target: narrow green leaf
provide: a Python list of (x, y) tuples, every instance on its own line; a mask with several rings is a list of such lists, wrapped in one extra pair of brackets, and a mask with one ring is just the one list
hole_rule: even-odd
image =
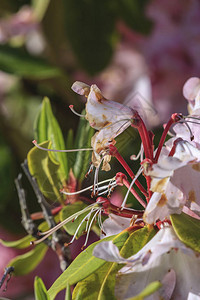
[[(94, 247), (99, 243), (103, 241), (101, 239), (101, 241), (96, 242), (91, 245), (85, 250), (79, 254), (79, 255), (72, 263), (54, 283), (48, 291), (50, 298), (50, 299), (54, 299), (58, 292), (65, 288), (67, 283), (71, 285), (72, 285), (82, 280), (94, 272), (107, 262), (105, 262), (101, 259), (97, 258), (92, 255)], [(103, 239), (105, 241), (113, 240), (113, 243), (117, 245), (120, 249), (121, 248), (126, 240), (129, 236), (129, 232), (123, 232), (116, 236), (111, 236), (107, 238)]]
[[(72, 299), (74, 300), (85, 299), (83, 300), (98, 299), (96, 300), (117, 299), (114, 295), (115, 286), (116, 280), (116, 276), (117, 272), (121, 269), (123, 265), (115, 263), (106, 262), (103, 266), (84, 280), (77, 284), (74, 290)], [(130, 234), (130, 235), (121, 248), (120, 253), (123, 257), (128, 258), (136, 253), (154, 236), (156, 232), (154, 229), (149, 229), (145, 227)]]
[(147, 285), (145, 289), (138, 295), (134, 297), (126, 299), (129, 300), (143, 300), (144, 298), (149, 296), (156, 292), (160, 287), (161, 289), (162, 284), (158, 281), (154, 281)]
[[(58, 177), (58, 171), (59, 165), (57, 161), (52, 157), (50, 157), (49, 153), (46, 151), (41, 150), (36, 147), (33, 147), (28, 153), (27, 158), (29, 170), (32, 176), (36, 178), (38, 184), (41, 191), (47, 198), (52, 200), (54, 201), (59, 200), (57, 201), (62, 201), (62, 196), (60, 192), (60, 190), (62, 186)], [(43, 147), (48, 148), (49, 143), (48, 141), (41, 144), (39, 144)]]
[(36, 239), (31, 236), (32, 235), (28, 235), (18, 240), (14, 241), (5, 241), (1, 239), (0, 238), (0, 243), (6, 247), (19, 249), (23, 249), (28, 247), (30, 246), (30, 242)]
[[(22, 249), (30, 247), (30, 243), (36, 239), (34, 237), (30, 235), (26, 235), (26, 236), (18, 240), (14, 241), (7, 241), (0, 239), (0, 243), (6, 247), (18, 249)], [(49, 228), (47, 222), (43, 222), (38, 226), (38, 230), (43, 231), (41, 232), (48, 230)]]
[(43, 258), (48, 248), (44, 243), (38, 244), (40, 245), (35, 246), (35, 248), (28, 252), (22, 255), (17, 256), (12, 260), (10, 261), (8, 266), (13, 266), (14, 268), (14, 275), (17, 276), (25, 275), (29, 273), (36, 268)]
[[(38, 143), (41, 143), (48, 140), (51, 141), (53, 149), (62, 150), (66, 149), (65, 148), (65, 144), (62, 132), (58, 123), (54, 115), (53, 114), (51, 106), (49, 99), (46, 96), (43, 101), (41, 110), (38, 115), (35, 122), (34, 129), (35, 133), (35, 137)], [(52, 157), (57, 160), (60, 164), (60, 166), (58, 170), (59, 176), (62, 182), (66, 180), (68, 175), (68, 171), (67, 154), (65, 153), (56, 152), (56, 153), (49, 152), (50, 157)]]
[[(86, 119), (80, 119), (80, 120), (75, 141), (75, 148), (79, 149), (84, 148), (91, 148), (91, 139), (94, 134), (94, 129), (90, 127), (90, 125)], [(84, 178), (86, 173), (89, 168), (89, 165), (91, 157), (91, 151), (79, 151), (81, 152), (77, 152), (73, 169), (74, 176), (81, 182)]]
[(198, 220), (184, 213), (180, 213), (182, 214), (174, 214), (170, 216), (171, 221), (174, 229), (177, 235), (182, 242), (186, 245), (190, 247), (194, 250), (200, 252), (200, 220)]
[[(72, 149), (76, 148), (74, 146), (74, 133), (72, 129), (71, 129), (68, 131), (66, 145), (66, 149)], [(67, 154), (68, 166), (69, 171), (73, 166), (75, 162), (76, 153), (74, 152), (72, 152)]]
[(45, 286), (41, 278), (37, 276), (35, 277), (34, 286), (35, 300), (49, 300), (49, 297)]
[(35, 57), (30, 56), (29, 54), (18, 49), (7, 46), (2, 46), (1, 44), (0, 49), (0, 69), (5, 72), (17, 75), (28, 78), (35, 79), (41, 79), (52, 78), (56, 77), (61, 76), (61, 71), (55, 67), (52, 66), (43, 60)]

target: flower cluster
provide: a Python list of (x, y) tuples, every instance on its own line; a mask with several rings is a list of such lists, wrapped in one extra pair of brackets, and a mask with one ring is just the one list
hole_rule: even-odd
[[(104, 165), (109, 161), (104, 158), (113, 156), (118, 159), (122, 166), (131, 177), (133, 182), (128, 183), (127, 178), (124, 174), (118, 173), (115, 178), (117, 183), (128, 187), (128, 192), (132, 192), (136, 199), (141, 199), (134, 188), (134, 183), (138, 186), (145, 197), (144, 206), (143, 214), (137, 215), (130, 209), (128, 217), (125, 203), (115, 211), (107, 209), (109, 218), (103, 224), (104, 235), (108, 236), (119, 233), (127, 228), (134, 230), (148, 226), (153, 226), (158, 229), (156, 235), (138, 252), (127, 258), (122, 257), (117, 246), (110, 242), (103, 241), (94, 248), (93, 255), (104, 260), (126, 265), (119, 271), (115, 290), (115, 294), (118, 299), (126, 299), (137, 295), (142, 292), (148, 284), (156, 280), (160, 281), (161, 287), (151, 295), (153, 299), (200, 299), (199, 279), (198, 271), (200, 266), (199, 247), (193, 247), (181, 239), (173, 222), (173, 215), (186, 213), (194, 221), (200, 220), (200, 148), (199, 129), (200, 107), (200, 79), (192, 78), (186, 82), (183, 91), (184, 95), (188, 101), (189, 115), (173, 114), (165, 127), (157, 149), (153, 143), (153, 134), (148, 131), (144, 123), (137, 112), (133, 109), (105, 99), (95, 84), (90, 87), (80, 83), (75, 83), (72, 88), (80, 94), (84, 94), (87, 98), (86, 107), (86, 118), (94, 128), (99, 130), (92, 139), (91, 145), (93, 149), (93, 164), (98, 167), (103, 156), (104, 162), (103, 170), (109, 170)], [(139, 172), (135, 175), (116, 149), (114, 138), (125, 130), (130, 125), (138, 130), (142, 143), (142, 147), (145, 157), (141, 159)], [(138, 178), (142, 174), (146, 179), (146, 190), (140, 183)], [(165, 143), (166, 137), (170, 132), (171, 138)]]
[[(82, 247), (86, 246), (91, 228), (96, 218), (101, 231), (101, 241), (94, 247), (93, 256), (105, 261), (119, 264), (116, 274), (115, 296), (119, 299), (127, 299), (136, 296), (142, 298), (143, 294), (152, 297), (149, 299), (200, 299), (199, 277), (200, 259), (200, 197), (200, 139), (199, 135), (200, 129), (200, 78), (191, 78), (184, 84), (183, 93), (188, 102), (189, 115), (185, 116), (180, 113), (174, 113), (165, 126), (158, 145), (154, 145), (154, 134), (148, 130), (143, 120), (135, 109), (116, 102), (105, 99), (96, 85), (89, 86), (81, 82), (75, 82), (72, 87), (75, 92), (86, 97), (85, 115), (79, 115), (87, 120), (91, 127), (97, 130), (91, 140), (91, 149), (80, 149), (84, 150), (92, 150), (92, 165), (96, 168), (92, 190), (92, 197), (96, 196), (97, 200), (90, 199), (93, 203), (82, 210), (72, 215), (52, 229), (45, 233), (43, 238), (34, 243), (36, 244), (44, 240), (55, 230), (85, 214), (69, 244), (74, 241), (82, 225), (86, 220), (86, 241)], [(115, 138), (130, 126), (137, 130), (141, 139), (141, 150), (136, 159), (140, 159), (140, 167), (135, 173), (118, 151)], [(125, 173), (119, 172), (111, 179), (98, 183), (98, 175), (101, 164), (104, 171), (110, 171), (110, 161), (112, 157), (118, 160)], [(120, 206), (111, 203), (110, 194), (116, 186), (125, 186), (128, 190)], [(111, 240), (103, 240), (126, 232), (129, 236), (129, 241), (123, 245), (122, 250)], [(129, 208), (126, 203), (130, 192), (144, 208), (140, 210)], [(69, 195), (83, 193), (91, 187), (73, 193), (67, 192), (63, 189), (63, 193)], [(146, 287), (155, 282), (159, 282), (156, 288), (146, 291)], [(142, 175), (146, 180), (146, 185), (139, 180)], [(102, 223), (102, 215), (109, 217)], [(109, 195), (104, 198), (100, 195)], [(169, 138), (166, 142), (167, 135)]]

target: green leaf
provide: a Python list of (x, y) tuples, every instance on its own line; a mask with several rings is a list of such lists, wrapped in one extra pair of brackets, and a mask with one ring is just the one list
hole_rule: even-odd
[(41, 278), (37, 276), (35, 277), (34, 286), (35, 300), (48, 300), (50, 299), (47, 292), (46, 288)]
[(170, 216), (171, 221), (174, 229), (177, 235), (182, 242), (194, 250), (200, 252), (200, 220), (198, 220), (184, 213), (180, 213), (182, 214), (174, 214)]
[[(74, 137), (74, 133), (72, 129), (71, 129), (68, 131), (66, 145), (66, 149), (71, 149), (75, 148), (74, 145), (74, 140), (73, 142)], [(72, 152), (67, 154), (68, 166), (69, 171), (73, 166), (75, 162), (76, 153), (74, 152)]]
[(18, 240), (14, 241), (5, 241), (1, 239), (0, 238), (0, 243), (6, 247), (14, 248), (18, 249), (22, 249), (26, 248), (30, 246), (31, 241), (35, 240), (36, 239), (31, 236), (32, 235), (28, 235)]
[(138, 295), (134, 297), (126, 299), (129, 300), (143, 300), (144, 298), (149, 296), (156, 292), (160, 287), (161, 289), (162, 284), (158, 281), (154, 281), (147, 285), (145, 289)]
[(34, 12), (34, 14), (37, 19), (37, 21), (41, 21), (44, 16), (49, 4), (50, 0), (32, 0), (32, 8)]
[(115, 17), (112, 7), (111, 1), (103, 0), (100, 1), (86, 0), (79, 1), (75, 0), (64, 0), (65, 10), (65, 16), (66, 32), (70, 43), (79, 63), (85, 71), (92, 75), (104, 69), (108, 64), (112, 56), (114, 46), (116, 42)]
[(43, 79), (52, 78), (56, 77), (61, 76), (61, 71), (58, 69), (48, 64), (48, 63), (41, 59), (34, 57), (31, 56), (27, 53), (18, 49), (7, 46), (2, 46), (1, 44), (0, 49), (0, 69), (5, 72), (24, 77), (34, 79)]
[[(73, 147), (77, 149), (86, 148), (91, 148), (91, 139), (94, 134), (94, 129), (90, 127), (90, 125), (86, 119), (80, 119), (80, 120), (75, 141), (75, 146)], [(85, 177), (85, 175), (88, 169), (89, 169), (89, 165), (91, 157), (91, 151), (79, 151), (81, 152), (77, 152), (74, 163), (73, 170), (74, 175), (79, 181), (80, 183)]]
[[(52, 148), (55, 149), (61, 150), (65, 149), (65, 144), (62, 132), (58, 123), (54, 115), (53, 114), (51, 106), (50, 101), (46, 96), (43, 101), (41, 110), (38, 115), (36, 119), (34, 127), (35, 137), (38, 143), (41, 143), (45, 141), (50, 140), (52, 144)], [(67, 154), (58, 152), (56, 153), (49, 152), (50, 157), (52, 157), (57, 160), (60, 164), (59, 171), (58, 169), (59, 176), (62, 182), (63, 182), (67, 179), (68, 175), (68, 171)]]
[[(87, 277), (98, 269), (107, 262), (95, 257), (92, 255), (94, 247), (99, 243), (103, 241), (101, 240), (101, 241), (96, 242), (91, 245), (85, 250), (78, 255), (78, 256), (56, 281), (54, 283), (48, 291), (50, 298), (50, 299), (54, 299), (58, 292), (65, 288), (67, 283), (71, 285), (72, 285), (82, 280)], [(123, 232), (116, 236), (111, 236), (102, 240), (105, 241), (113, 240), (113, 243), (117, 245), (120, 249), (121, 248), (126, 240), (129, 236), (129, 232)]]
[[(33, 147), (28, 153), (27, 158), (29, 170), (32, 176), (36, 178), (38, 184), (41, 191), (47, 198), (52, 200), (54, 201), (59, 200), (57, 201), (62, 200), (62, 196), (60, 192), (59, 191), (61, 187), (62, 187), (58, 177), (58, 173), (59, 163), (52, 157), (50, 157), (49, 153), (46, 151), (41, 150), (36, 147)], [(48, 141), (41, 144), (39, 144), (43, 147), (48, 148), (49, 143)]]
[[(77, 284), (73, 292), (72, 296), (72, 300), (90, 300), (88, 299), (102, 300), (111, 299), (115, 300), (116, 299), (113, 292), (112, 288), (108, 290), (108, 294), (107, 295), (102, 295), (101, 287), (104, 286), (104, 280), (108, 279), (106, 277), (109, 272), (110, 274), (110, 268), (111, 270), (113, 264), (109, 262), (107, 262), (102, 266), (95, 272), (82, 281)], [(121, 268), (122, 264), (120, 267)]]
[(149, 2), (148, 0), (120, 0), (115, 2), (115, 4), (118, 16), (123, 19), (124, 22), (130, 27), (134, 30), (143, 34), (149, 34), (152, 28), (152, 23), (145, 15), (145, 13), (146, 7)]
[(136, 231), (132, 233), (130, 237), (126, 242), (126, 246), (122, 248), (121, 252), (119, 253), (123, 256), (121, 257), (127, 258), (135, 254), (141, 249), (153, 238), (157, 231), (153, 228), (147, 226), (143, 228)]
[[(103, 266), (84, 280), (77, 284), (74, 290), (72, 299), (75, 300), (83, 299), (86, 300), (95, 299), (99, 300), (108, 299), (116, 299), (114, 295), (116, 276), (117, 272), (121, 269), (123, 265), (121, 264), (106, 262)], [(121, 248), (120, 253), (123, 257), (128, 258), (136, 253), (154, 236), (156, 232), (154, 229), (149, 229), (145, 227), (130, 234), (130, 235)]]
[[(77, 212), (80, 211), (86, 207), (87, 207), (87, 205), (80, 201), (79, 201), (69, 205), (65, 207), (64, 207), (60, 213), (60, 221), (62, 221), (66, 219)], [(88, 213), (88, 211), (86, 211), (86, 212), (77, 217), (72, 223), (72, 221), (68, 223), (63, 226), (67, 232), (68, 233), (71, 235), (74, 235), (76, 230), (78, 226), (82, 220)], [(81, 236), (86, 227), (86, 223), (87, 222), (83, 223), (79, 230), (77, 234), (77, 238)]]
[[(0, 239), (0, 243), (4, 246), (6, 247), (18, 249), (22, 249), (30, 247), (30, 243), (36, 239), (34, 237), (30, 235), (26, 235), (26, 236), (18, 240), (14, 241), (7, 241)], [(50, 228), (49, 227), (47, 223), (47, 222), (43, 222), (38, 226), (38, 230), (42, 231), (46, 231)]]
[(71, 300), (71, 291), (70, 286), (68, 283), (67, 286), (65, 296), (65, 300)]
[(28, 252), (24, 254), (17, 256), (12, 260), (10, 261), (8, 266), (13, 266), (14, 268), (14, 275), (17, 276), (25, 275), (29, 273), (36, 268), (43, 258), (48, 248), (44, 243), (42, 243), (36, 246), (35, 247), (35, 248)]

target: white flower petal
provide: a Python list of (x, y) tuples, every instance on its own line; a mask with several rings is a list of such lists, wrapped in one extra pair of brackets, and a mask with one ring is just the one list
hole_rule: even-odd
[(84, 83), (77, 81), (71, 86), (73, 87), (71, 87), (73, 91), (80, 95), (84, 95), (87, 96), (89, 94), (90, 90), (90, 86)]
[(182, 210), (185, 202), (185, 198), (182, 192), (175, 186), (169, 181), (167, 186), (166, 187), (165, 193), (161, 194), (161, 193), (154, 192), (145, 210), (143, 218), (146, 223), (150, 224), (154, 224), (157, 220), (161, 220), (162, 221), (169, 217), (170, 215), (175, 213), (179, 214)]
[[(171, 299), (179, 299), (184, 300), (188, 299), (189, 293), (193, 293), (196, 297), (200, 295), (199, 276), (200, 260), (199, 255), (179, 241), (172, 228), (173, 227), (165, 227), (159, 231), (153, 239), (142, 249), (135, 255), (129, 258), (129, 267), (128, 265), (122, 268), (118, 277), (116, 287), (116, 295), (118, 299), (125, 299), (137, 295), (150, 283), (157, 280), (161, 280), (165, 281), (166, 278), (164, 277), (169, 270), (173, 269), (176, 274), (176, 284), (174, 289), (173, 276), (172, 281), (171, 292), (174, 291)], [(143, 265), (142, 260), (147, 251), (153, 252), (147, 264)], [(141, 255), (140, 259), (131, 264), (130, 260), (137, 257), (140, 253)], [(158, 298), (150, 298), (154, 300)]]
[(97, 257), (104, 260), (111, 262), (124, 263), (126, 262), (126, 259), (122, 258), (120, 254), (117, 246), (110, 241), (103, 241), (97, 245), (94, 249), (93, 252), (93, 256)]
[[(116, 122), (123, 121), (123, 124), (124, 123), (132, 118), (134, 114), (134, 110), (126, 106), (116, 102), (109, 100), (105, 99), (101, 93), (100, 89), (95, 85), (91, 85), (90, 91), (86, 105), (86, 117), (92, 127), (98, 130), (102, 129), (103, 127), (108, 126)], [(129, 121), (129, 125), (128, 124), (126, 128), (122, 129), (124, 130), (131, 124)]]
[(183, 93), (184, 97), (188, 100), (194, 100), (196, 97), (200, 89), (200, 78), (196, 77), (191, 77), (193, 78), (188, 79), (184, 85), (183, 88)]
[[(106, 237), (117, 234), (119, 233), (130, 226), (131, 219), (127, 218), (126, 218), (112, 214), (109, 214), (109, 218), (104, 221), (103, 226), (103, 230), (106, 235), (107, 236)], [(104, 237), (105, 237), (102, 233), (101, 238)]]

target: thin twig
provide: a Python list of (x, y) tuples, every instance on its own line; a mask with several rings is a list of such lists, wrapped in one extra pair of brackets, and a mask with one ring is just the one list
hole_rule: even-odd
[[(14, 267), (12, 266), (5, 268), (5, 270), (1, 280), (0, 281), (0, 290), (1, 288), (4, 283), (4, 282), (5, 282), (5, 286), (4, 290), (2, 291), (6, 291), (7, 290), (7, 286), (9, 281), (11, 278), (12, 272), (14, 272)], [(6, 279), (7, 276), (8, 276), (7, 280)], [(5, 281), (6, 280), (6, 283)]]
[[(50, 246), (56, 253), (60, 261), (60, 266), (63, 272), (65, 270), (71, 260), (70, 257), (70, 253), (69, 249), (64, 246), (66, 242), (68, 242), (71, 238), (68, 234), (61, 231), (52, 234), (52, 239), (45, 240), (49, 247)], [(50, 228), (52, 228), (57, 225), (56, 224), (54, 220), (54, 218), (51, 212), (51, 208), (50, 206), (43, 195), (38, 186), (36, 179), (30, 174), (27, 162), (27, 160), (26, 159), (22, 165), (21, 165), (23, 170), (29, 181), (34, 191), (37, 198), (37, 200), (42, 210), (43, 216)], [(38, 234), (37, 236), (37, 240), (39, 238)]]
[(22, 165), (21, 163), (22, 168), (28, 179), (34, 191), (38, 201), (39, 205), (41, 206), (44, 217), (44, 218), (47, 222), (50, 228), (54, 227), (56, 225), (53, 217), (51, 211), (50, 207), (43, 195), (39, 189), (38, 185), (35, 178), (30, 174), (27, 163), (27, 160), (25, 160), (25, 161)]
[(15, 180), (15, 183), (17, 190), (22, 216), (22, 224), (25, 229), (27, 232), (29, 234), (35, 237), (37, 237), (37, 231), (38, 233), (37, 227), (32, 220), (28, 210), (26, 198), (25, 192), (23, 188), (22, 189), (22, 185), (21, 178), (22, 180), (22, 175), (21, 172)]

